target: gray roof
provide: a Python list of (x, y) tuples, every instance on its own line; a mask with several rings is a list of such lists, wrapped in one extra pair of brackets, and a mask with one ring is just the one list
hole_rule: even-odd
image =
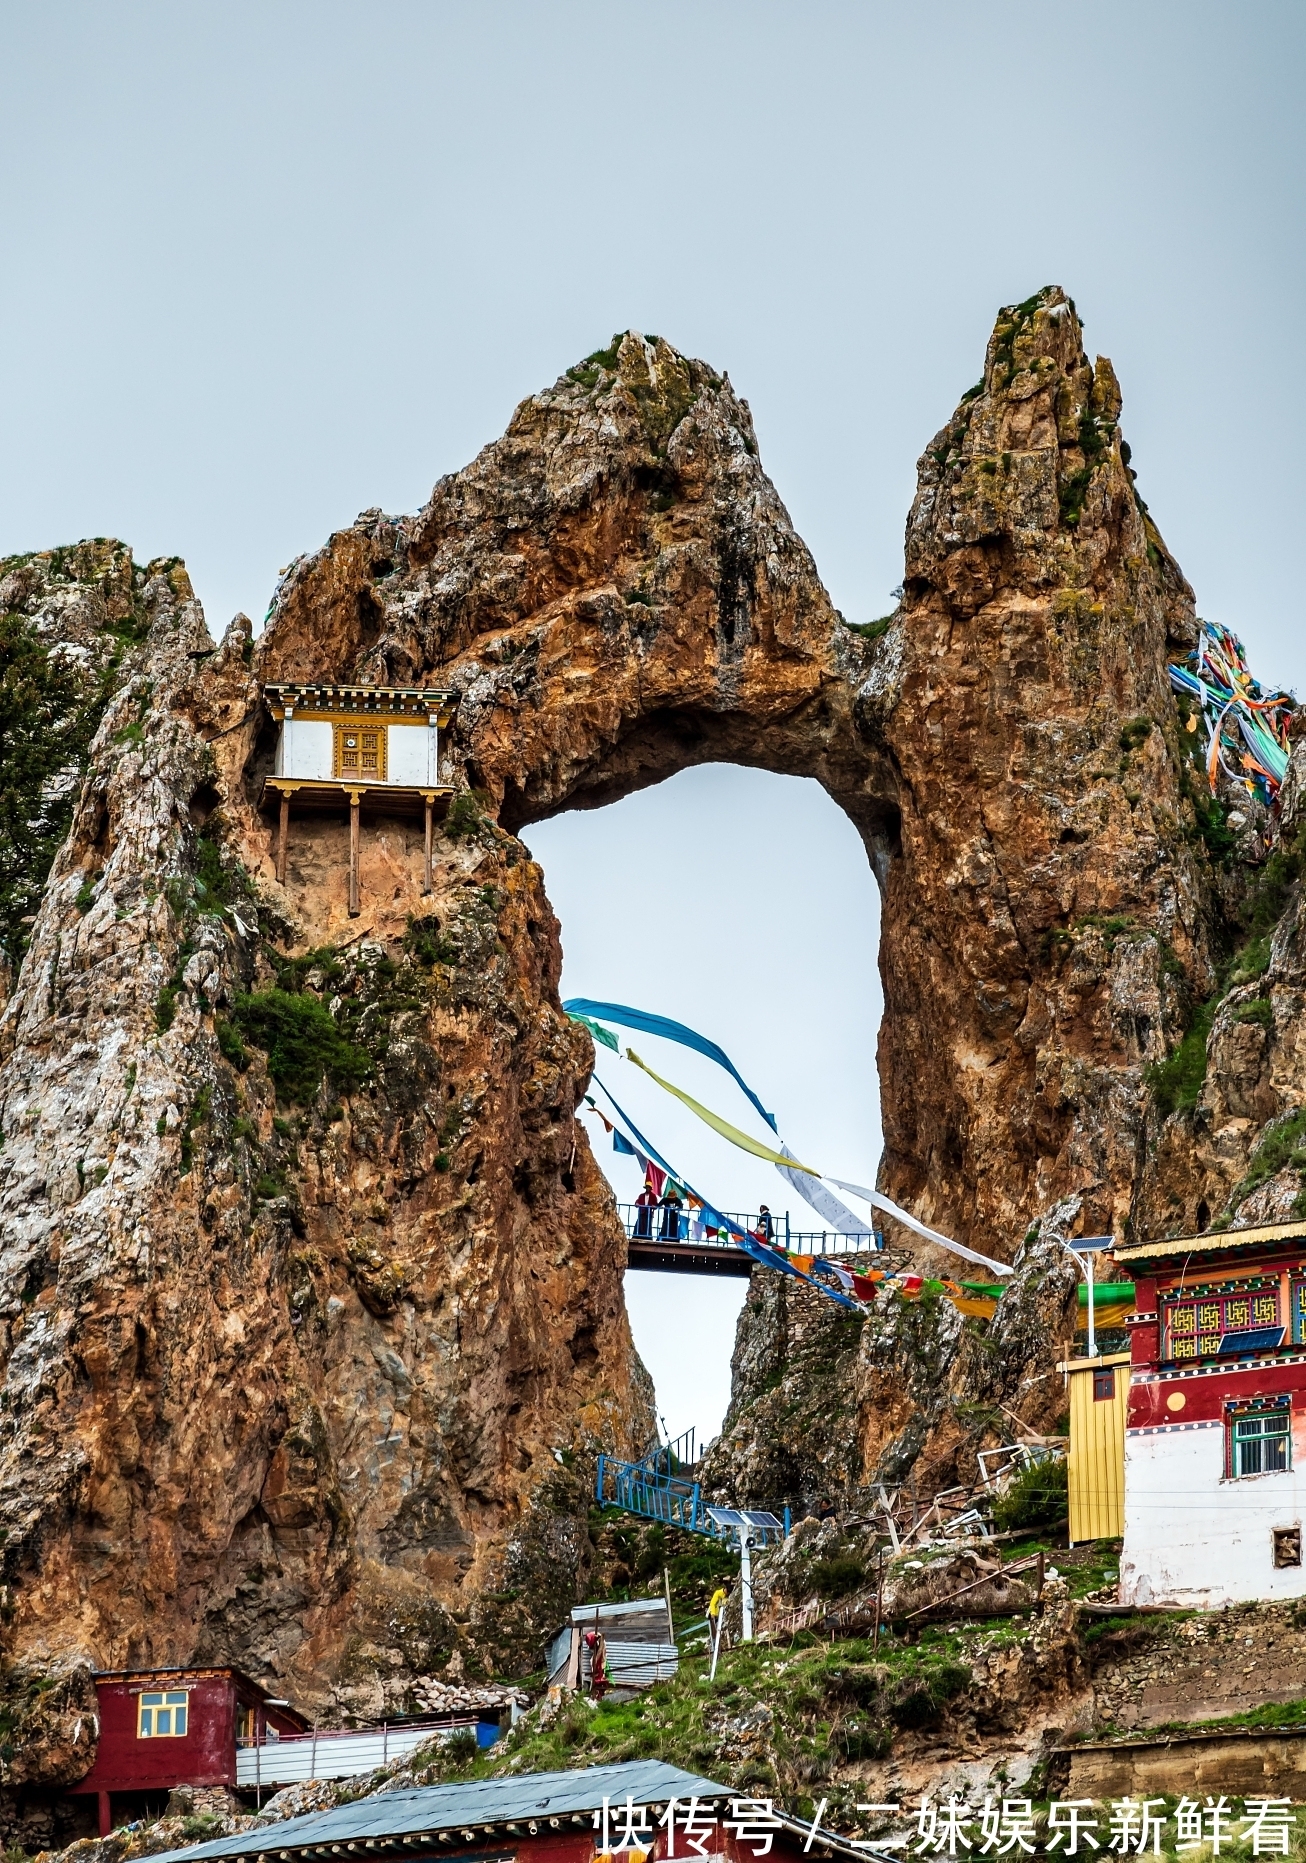
[(605, 1798), (622, 1805), (629, 1795), (637, 1805), (663, 1803), (670, 1798), (724, 1799), (731, 1795), (726, 1787), (659, 1761), (642, 1760), (572, 1771), (528, 1774), (379, 1793), (327, 1811), (313, 1813), (156, 1857), (151, 1863), (164, 1863), (164, 1858), (238, 1858), (371, 1840), (403, 1839), (420, 1833), (461, 1832), (526, 1821), (593, 1813)]
[(609, 1620), (620, 1621), (627, 1618), (651, 1615), (666, 1618), (667, 1612), (664, 1598), (658, 1597), (613, 1603), (603, 1602), (578, 1605), (571, 1610), (571, 1623), (582, 1627), (597, 1622), (601, 1625)]
[[(157, 1855), (150, 1863), (171, 1863), (175, 1860), (302, 1857), (307, 1853), (330, 1854), (330, 1848), (381, 1852), (402, 1846), (411, 1852), (426, 1840), (462, 1846), (492, 1842), (497, 1831), (538, 1821), (548, 1830), (555, 1819), (587, 1823), (606, 1797), (613, 1804), (660, 1806), (672, 1798), (723, 1801), (735, 1796), (729, 1788), (660, 1761), (646, 1759), (569, 1771), (529, 1774), (378, 1793), (336, 1808), (258, 1827), (237, 1835)], [(822, 1828), (811, 1846), (815, 1855), (838, 1854), (861, 1863), (901, 1863)], [(787, 1830), (807, 1838), (810, 1827), (781, 1814)]]

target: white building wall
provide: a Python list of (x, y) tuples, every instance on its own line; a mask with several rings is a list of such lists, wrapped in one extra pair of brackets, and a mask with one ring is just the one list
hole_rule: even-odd
[(1272, 1554), (1272, 1528), (1300, 1526), (1306, 1513), (1306, 1448), (1301, 1415), (1294, 1414), (1292, 1466), (1289, 1470), (1235, 1479), (1225, 1477), (1225, 1429), (1220, 1421), (1128, 1430), (1125, 1439), (1125, 1525), (1121, 1567), (1121, 1602), (1138, 1605), (1159, 1604), (1195, 1608), (1216, 1608), (1234, 1602), (1306, 1595), (1306, 1567), (1274, 1568)]
[(435, 735), (424, 719), (415, 719), (410, 723), (388, 722), (388, 782), (395, 784), (422, 787), (432, 786), (436, 780), (431, 764), (431, 742)]
[[(334, 781), (334, 734), (331, 722), (293, 716), (284, 721), (278, 737), (274, 773), (278, 777)], [(437, 733), (424, 718), (410, 721), (385, 720), (388, 783), (414, 787), (431, 787), (437, 783), (438, 756)]]
[(333, 780), (334, 743), (332, 726), (329, 722), (293, 717), (284, 721), (278, 739), (274, 775), (309, 780)]

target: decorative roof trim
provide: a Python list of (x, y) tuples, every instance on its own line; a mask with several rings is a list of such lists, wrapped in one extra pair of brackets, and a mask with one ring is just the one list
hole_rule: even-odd
[(1119, 1245), (1113, 1250), (1113, 1258), (1120, 1263), (1172, 1258), (1179, 1255), (1226, 1251), (1234, 1249), (1306, 1238), (1306, 1220), (1290, 1223), (1261, 1225), (1245, 1228), (1211, 1232), (1201, 1235), (1160, 1240), (1141, 1244)]
[(360, 682), (287, 682), (264, 684), (262, 691), (275, 713), (280, 716), (288, 704), (297, 711), (302, 707), (307, 711), (346, 711), (353, 714), (370, 712), (388, 715), (413, 715), (437, 713), (441, 724), (447, 724), (458, 706), (462, 694), (452, 689), (429, 687), (392, 688)]

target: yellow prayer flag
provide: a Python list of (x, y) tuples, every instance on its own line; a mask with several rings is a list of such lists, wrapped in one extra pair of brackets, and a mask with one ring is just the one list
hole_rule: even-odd
[(667, 1091), (677, 1098), (720, 1135), (743, 1150), (774, 1164), (790, 1169), (802, 1171), (815, 1177), (822, 1175), (817, 1170), (761, 1143), (712, 1112), (685, 1092), (655, 1073), (634, 1051), (626, 1048), (627, 1058)]

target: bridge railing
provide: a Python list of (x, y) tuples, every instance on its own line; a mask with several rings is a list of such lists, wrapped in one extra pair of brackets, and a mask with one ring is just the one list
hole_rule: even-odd
[[(703, 1222), (702, 1212), (688, 1207), (660, 1204), (652, 1206), (624, 1203), (617, 1205), (629, 1240), (650, 1243), (676, 1243), (698, 1247), (737, 1248), (738, 1240), (728, 1231)], [(884, 1234), (870, 1227), (855, 1233), (797, 1231), (791, 1228), (788, 1212), (771, 1213), (769, 1227), (763, 1214), (726, 1211), (721, 1213), (758, 1239), (789, 1252), (818, 1256), (852, 1254), (883, 1250)]]

